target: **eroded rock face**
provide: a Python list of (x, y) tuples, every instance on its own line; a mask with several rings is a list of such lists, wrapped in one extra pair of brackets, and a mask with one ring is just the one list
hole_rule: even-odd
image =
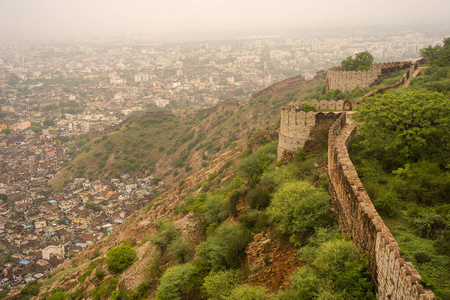
[(299, 258), (297, 250), (292, 244), (288, 243), (284, 245), (270, 237), (270, 233), (260, 233), (255, 235), (253, 240), (247, 247), (245, 265), (249, 273), (248, 278), (249, 284), (266, 286), (268, 291), (274, 293), (289, 286), (289, 278), (297, 269), (303, 265)]

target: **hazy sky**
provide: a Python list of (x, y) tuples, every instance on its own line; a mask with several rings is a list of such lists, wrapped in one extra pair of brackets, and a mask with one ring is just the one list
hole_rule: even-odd
[(126, 0), (0, 0), (0, 38), (50, 37), (79, 35), (151, 33), (172, 32), (198, 32), (232, 30), (242, 30), (289, 29), (307, 26), (352, 26), (405, 23), (410, 24), (415, 22), (424, 23), (449, 22), (450, 0), (375, 0), (371, 1), (361, 0)]

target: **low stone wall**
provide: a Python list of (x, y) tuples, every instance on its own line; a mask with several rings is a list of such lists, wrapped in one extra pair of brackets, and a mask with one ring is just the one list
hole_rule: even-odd
[(387, 63), (380, 63), (372, 64), (370, 70), (364, 71), (347, 71), (342, 67), (336, 67), (328, 69), (326, 80), (326, 90), (338, 89), (344, 92), (358, 88), (364, 89), (380, 83), (381, 81), (390, 76), (391, 73), (408, 67), (412, 65), (412, 62), (391, 62)]
[(371, 97), (377, 94), (382, 94), (391, 89), (397, 88), (405, 84), (407, 80), (411, 79), (413, 74), (418, 68), (420, 64), (419, 60), (414, 63), (402, 77), (399, 81), (394, 84), (377, 89), (363, 96), (360, 100), (355, 102), (354, 105), (358, 105), (362, 103), (366, 98)]
[(350, 236), (359, 249), (370, 254), (370, 261), (369, 272), (375, 285), (378, 299), (435, 299), (434, 293), (425, 289), (417, 282), (421, 277), (412, 264), (406, 261), (400, 257), (400, 249), (394, 238), (377, 212), (362, 184), (348, 154), (348, 147), (351, 137), (355, 132), (355, 125), (346, 125), (346, 115), (344, 112), (330, 128), (328, 144), (328, 171), (330, 184), (329, 188), (333, 210), (343, 233)]

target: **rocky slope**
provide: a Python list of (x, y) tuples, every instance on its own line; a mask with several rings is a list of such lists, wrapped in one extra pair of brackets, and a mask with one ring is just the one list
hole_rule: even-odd
[[(189, 239), (194, 247), (206, 238), (198, 228), (197, 223), (187, 214), (174, 214), (175, 208), (182, 204), (187, 195), (195, 195), (202, 191), (201, 183), (212, 182), (210, 174), (214, 174), (213, 186), (218, 188), (230, 182), (236, 173), (236, 166), (244, 151), (257, 148), (262, 144), (277, 137), (279, 107), (297, 99), (323, 81), (320, 76), (308, 82), (299, 76), (278, 83), (254, 95), (249, 103), (241, 104), (234, 102), (219, 105), (215, 108), (190, 116), (162, 116), (163, 121), (153, 123), (152, 134), (149, 127), (144, 125), (146, 119), (159, 119), (152, 115), (133, 116), (118, 130), (108, 133), (106, 139), (94, 139), (89, 143), (91, 150), (80, 155), (51, 182), (54, 188), (60, 186), (63, 179), (73, 177), (74, 166), (84, 164), (92, 167), (89, 172), (97, 173), (98, 158), (92, 154), (105, 151), (109, 140), (116, 142), (115, 149), (107, 159), (105, 170), (113, 169), (112, 161), (117, 165), (121, 161), (114, 161), (114, 156), (123, 155), (126, 150), (127, 143), (119, 145), (118, 141), (137, 138), (144, 143), (166, 138), (165, 148), (176, 148), (173, 153), (146, 152), (139, 160), (140, 167), (150, 160), (157, 159), (153, 172), (153, 176), (164, 176), (166, 182), (171, 182), (173, 187), (158, 197), (147, 207), (134, 213), (112, 234), (59, 266), (52, 274), (42, 281), (39, 297), (47, 297), (61, 288), (77, 299), (76, 295), (90, 298), (95, 287), (99, 285), (98, 271), (104, 271), (106, 275), (103, 282), (111, 277), (103, 260), (110, 248), (128, 242), (136, 249), (137, 260), (121, 274), (118, 285), (130, 289), (135, 289), (152, 277), (149, 270), (155, 250), (148, 239), (156, 230), (158, 222), (173, 218), (177, 228)], [(245, 263), (252, 272), (247, 279), (250, 284), (258, 284), (265, 283), (270, 291), (274, 292), (286, 285), (290, 274), (301, 265), (296, 252), (290, 244), (281, 244), (277, 241), (272, 241), (265, 232), (255, 235), (249, 246)], [(191, 131), (195, 132), (192, 137), (193, 142), (202, 132), (205, 137), (196, 144), (205, 143), (212, 144), (211, 149), (228, 142), (233, 144), (228, 147), (222, 147), (213, 154), (211, 150), (189, 148), (189, 140), (177, 146), (177, 142), (182, 136)], [(179, 168), (178, 175), (174, 175), (173, 162), (186, 151), (189, 155), (185, 162), (193, 167), (192, 172)], [(228, 217), (235, 220), (244, 208), (240, 202), (236, 214)], [(204, 154), (210, 158), (206, 166), (202, 167)], [(185, 182), (181, 187), (174, 184), (183, 177)], [(248, 142), (247, 137), (252, 130), (256, 132)], [(99, 178), (105, 178), (104, 172), (99, 172)], [(233, 134), (233, 142), (228, 138)], [(173, 122), (179, 125), (170, 127)], [(150, 295), (155, 296), (154, 290)]]

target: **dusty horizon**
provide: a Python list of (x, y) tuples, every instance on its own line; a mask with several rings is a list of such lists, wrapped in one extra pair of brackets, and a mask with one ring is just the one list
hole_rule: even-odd
[(193, 33), (220, 32), (295, 30), (299, 28), (334, 27), (345, 26), (349, 27), (399, 25), (435, 24), (441, 23), (449, 29), (448, 11), (450, 11), (450, 2), (443, 0), (430, 0), (426, 5), (420, 0), (406, 0), (396, 1), (382, 0), (374, 2), (350, 0), (334, 1), (326, 0), (286, 1), (264, 0), (227, 0), (146, 0), (84, 0), (74, 1), (52, 0), (0, 0), (0, 39), (79, 37), (86, 37), (98, 35), (112, 35)]

